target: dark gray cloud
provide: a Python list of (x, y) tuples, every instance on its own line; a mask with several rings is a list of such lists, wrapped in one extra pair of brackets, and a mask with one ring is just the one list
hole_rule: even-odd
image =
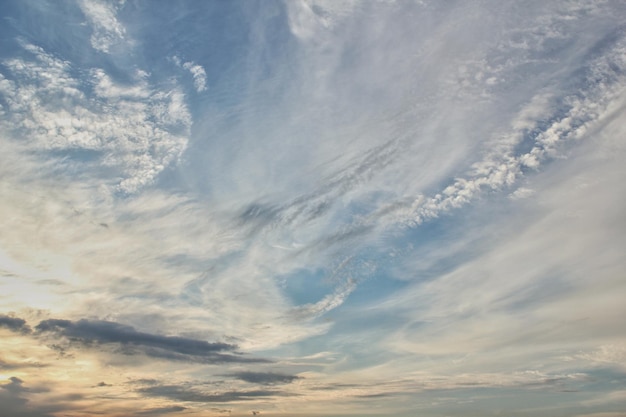
[(159, 415), (166, 414), (181, 412), (187, 409), (186, 407), (180, 406), (171, 406), (169, 407), (165, 407), (155, 408), (138, 412), (137, 415), (144, 415), (155, 416)]
[(184, 354), (201, 356), (225, 350), (230, 351), (235, 350), (237, 346), (224, 343), (212, 343), (200, 340), (173, 336), (163, 336), (137, 331), (133, 327), (109, 321), (92, 321), (83, 319), (76, 322), (68, 320), (51, 319), (40, 322), (35, 329), (40, 332), (54, 332), (70, 338), (87, 342), (116, 343), (138, 345), (168, 350)]
[(25, 386), (22, 379), (15, 377), (11, 377), (8, 384), (0, 385), (0, 417), (53, 417), (53, 412), (58, 411), (58, 407), (39, 407), (31, 405), (26, 397), (28, 393), (33, 391)]
[(247, 358), (236, 352), (237, 345), (218, 342), (209, 342), (201, 340), (175, 336), (165, 336), (137, 331), (131, 326), (109, 321), (83, 319), (76, 321), (56, 319), (48, 319), (40, 322), (35, 328), (38, 334), (51, 333), (65, 338), (71, 343), (88, 347), (107, 346), (113, 346), (117, 348), (117, 352), (129, 355), (142, 354), (152, 357), (170, 360), (209, 363), (236, 362), (268, 362), (262, 359)]
[(392, 397), (398, 394), (399, 393), (392, 392), (388, 393), (381, 393), (369, 394), (355, 395), (355, 397), (360, 398), (383, 398)]
[(172, 361), (194, 362), (211, 364), (224, 363), (271, 363), (271, 361), (263, 358), (246, 357), (239, 353), (228, 354), (220, 353), (212, 353), (201, 355), (184, 354), (168, 351), (160, 348), (138, 347), (126, 345), (121, 345), (119, 352), (127, 355), (142, 354), (152, 357)]
[(287, 384), (292, 382), (295, 380), (302, 378), (294, 375), (289, 375), (276, 373), (258, 372), (247, 372), (243, 371), (225, 375), (224, 376), (234, 377), (243, 381), (251, 383), (266, 385)]
[(30, 333), (31, 329), (30, 328), (24, 319), (19, 318), (6, 315), (0, 315), (0, 328), (5, 328), (12, 331), (16, 332), (25, 333)]
[(219, 393), (206, 393), (191, 389), (181, 385), (159, 385), (140, 389), (139, 392), (145, 395), (153, 397), (162, 397), (172, 399), (178, 401), (211, 403), (222, 403), (240, 401), (249, 401), (259, 398), (280, 396), (282, 397), (291, 395), (277, 390), (259, 390), (237, 391), (230, 391)]

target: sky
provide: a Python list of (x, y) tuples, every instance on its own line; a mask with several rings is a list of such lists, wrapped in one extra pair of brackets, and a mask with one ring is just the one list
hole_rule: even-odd
[(626, 4), (620, 0), (232, 0), (2, 0), (0, 10), (0, 417), (172, 416), (380, 417), (625, 417), (626, 402)]

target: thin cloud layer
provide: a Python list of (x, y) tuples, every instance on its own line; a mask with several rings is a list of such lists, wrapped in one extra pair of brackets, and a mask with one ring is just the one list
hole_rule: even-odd
[(168, 2), (72, 0), (60, 2), (11, 0), (5, 3), (0, 52), (0, 193), (0, 390), (0, 416), (135, 415), (413, 416), (556, 415), (567, 417), (618, 415), (626, 406), (621, 386), (626, 382), (624, 317), (625, 155), (626, 63), (625, 6), (619, 1), (496, 2), (370, 1)]
[(227, 403), (237, 401), (251, 401), (258, 398), (281, 396), (281, 392), (273, 390), (234, 391), (225, 392), (217, 394), (202, 393), (195, 390), (185, 388), (173, 385), (164, 385), (145, 388), (140, 391), (146, 395), (169, 398), (181, 401), (207, 403)]

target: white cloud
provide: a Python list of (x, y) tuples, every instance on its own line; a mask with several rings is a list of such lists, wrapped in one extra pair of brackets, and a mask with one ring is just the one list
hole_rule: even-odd
[(518, 187), (514, 192), (509, 195), (511, 199), (523, 199), (528, 198), (534, 194), (534, 190), (528, 188), (522, 187)]
[[(93, 181), (125, 193), (132, 193), (153, 182), (157, 175), (168, 166), (176, 162), (186, 147), (191, 123), (191, 119), (182, 94), (173, 85), (170, 91), (154, 91), (142, 77), (130, 84), (123, 85), (114, 81), (101, 69), (92, 69), (91, 74), (94, 97), (90, 97), (90, 93), (79, 80), (71, 75), (69, 64), (33, 45), (25, 44), (24, 48), (33, 54), (33, 59), (12, 59), (4, 62), (11, 74), (12, 80), (0, 75), (2, 92), (10, 115), (3, 123), (4, 130), (22, 138), (37, 151), (66, 153), (61, 161), (71, 170), (77, 170), (91, 177)], [(66, 158), (75, 151), (88, 151), (94, 153), (86, 157)], [(95, 163), (89, 158), (95, 158)]]
[(91, 44), (93, 48), (102, 52), (109, 53), (111, 48), (125, 40), (126, 31), (123, 25), (118, 21), (116, 16), (118, 7), (123, 1), (116, 2), (112, 1), (111, 2), (98, 0), (80, 0), (78, 4), (85, 15), (91, 23), (93, 32), (91, 38)]
[(572, 357), (568, 358), (570, 360), (576, 360), (578, 359), (592, 362), (597, 365), (604, 366), (608, 365), (626, 368), (626, 344), (610, 344), (601, 346), (596, 349), (579, 353)]
[(193, 62), (186, 62), (182, 65), (184, 69), (186, 69), (192, 74), (194, 82), (195, 87), (197, 92), (201, 92), (206, 91), (207, 87), (206, 86), (206, 73), (203, 67)]
[(184, 69), (188, 71), (192, 76), (195, 88), (198, 93), (202, 92), (207, 90), (206, 81), (206, 72), (204, 68), (200, 65), (192, 61), (188, 61), (183, 63), (178, 56), (174, 56), (169, 58), (176, 66)]

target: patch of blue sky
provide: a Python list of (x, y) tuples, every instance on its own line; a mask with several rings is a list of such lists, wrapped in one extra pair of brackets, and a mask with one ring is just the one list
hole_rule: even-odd
[[(247, 101), (259, 82), (269, 77), (288, 49), (289, 38), (284, 9), (278, 3), (248, 4), (244, 8), (241, 3), (233, 2), (179, 3), (159, 2), (159, 8), (150, 3), (128, 4), (125, 8), (124, 20), (127, 24), (129, 34), (136, 39), (144, 61), (151, 72), (169, 72), (172, 64), (178, 60), (181, 65), (188, 62), (202, 66), (206, 73), (207, 92), (200, 97), (189, 96), (197, 116), (206, 115), (207, 110), (236, 113), (243, 100)], [(170, 51), (173, 56), (164, 56), (162, 50)], [(261, 38), (254, 30), (263, 30)], [(191, 88), (189, 76), (185, 84)], [(271, 101), (271, 95), (263, 99)]]
[[(388, 260), (391, 278), (416, 282), (426, 282), (441, 276), (481, 255), (485, 249), (485, 245), (495, 245), (497, 237), (482, 228), (489, 224), (488, 216), (484, 216), (485, 212), (490, 212), (492, 220), (496, 213), (504, 214), (505, 210), (499, 203), (509, 203), (500, 196), (492, 195), (481, 201), (476, 201), (461, 208), (448, 212), (444, 212), (436, 218), (430, 219), (416, 227), (403, 228), (394, 236), (390, 236), (383, 247), (388, 249)], [(405, 266), (409, 260), (424, 262), (408, 262), (411, 266), (404, 270)]]
[(284, 275), (278, 276), (276, 279), (279, 284), (290, 301), (296, 306), (311, 303), (315, 303), (333, 291), (334, 287), (333, 283), (326, 279), (328, 276), (328, 271), (321, 269), (311, 270), (303, 269), (299, 269)]
[[(603, 364), (597, 364), (592, 368), (572, 370), (572, 372), (581, 372), (588, 376), (581, 383), (585, 391), (594, 392), (608, 392), (618, 390), (623, 387), (626, 387), (626, 369), (622, 368), (607, 366)], [(623, 398), (623, 402), (626, 402), (626, 398)]]
[[(4, 23), (1, 29), (3, 46), (11, 46), (17, 37), (30, 41), (34, 41), (40, 46), (46, 49), (60, 51), (74, 62), (80, 62), (84, 55), (92, 56), (92, 52), (82, 45), (86, 42), (87, 47), (90, 34), (90, 28), (84, 24), (84, 16), (77, 5), (73, 2), (63, 1), (56, 2), (44, 0), (36, 2), (27, 2), (16, 0), (6, 0), (2, 5)], [(3, 47), (0, 53), (10, 53), (12, 57), (20, 49), (7, 49)]]
[[(7, 32), (3, 38), (3, 47), (0, 52), (12, 57), (20, 56), (30, 61), (33, 57), (31, 52), (25, 51), (21, 44), (22, 42), (31, 43), (49, 53), (56, 58), (69, 63), (66, 71), (78, 82), (82, 92), (89, 97), (93, 97), (93, 85), (90, 75), (90, 70), (97, 68), (103, 68), (108, 76), (118, 82), (130, 84), (136, 79), (137, 63), (134, 54), (125, 53), (114, 55), (108, 54), (95, 50), (90, 44), (90, 37), (93, 31), (86, 23), (86, 17), (84, 13), (76, 3), (67, 1), (53, 2), (44, 0), (40, 2), (21, 2), (9, 1), (3, 3), (3, 9), (7, 8), (12, 9), (21, 17), (17, 19), (7, 18), (8, 23), (2, 31)], [(133, 55), (132, 59), (128, 55)]]

